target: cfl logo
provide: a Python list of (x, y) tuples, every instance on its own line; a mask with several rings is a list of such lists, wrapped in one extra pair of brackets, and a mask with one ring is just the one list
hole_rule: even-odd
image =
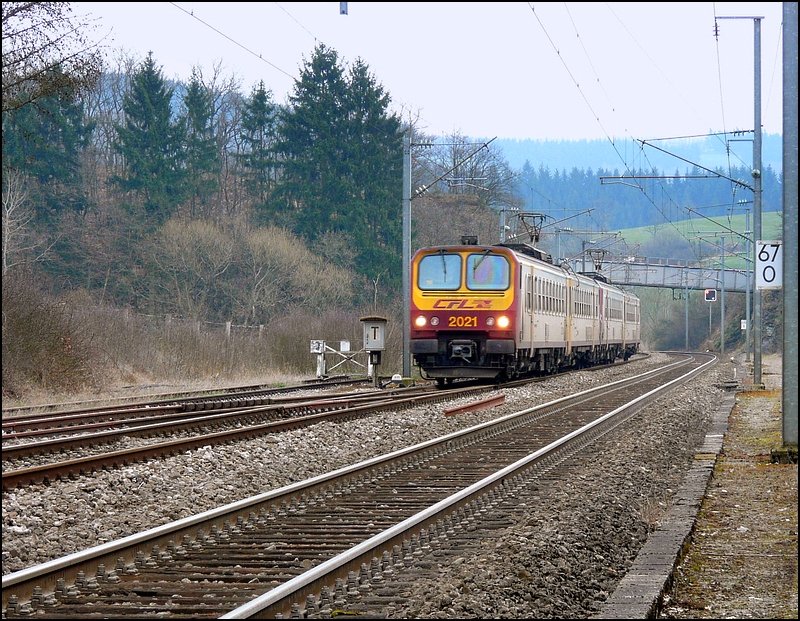
[(433, 304), (433, 308), (439, 310), (491, 310), (491, 300), (444, 299), (439, 299)]

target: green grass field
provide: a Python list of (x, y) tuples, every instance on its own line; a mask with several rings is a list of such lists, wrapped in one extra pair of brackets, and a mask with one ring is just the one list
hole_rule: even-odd
[[(743, 214), (730, 217), (725, 216), (693, 218), (668, 224), (655, 225), (621, 230), (621, 236), (629, 247), (645, 246), (650, 241), (657, 237), (672, 238), (676, 240), (705, 240), (713, 243), (714, 237), (718, 238), (717, 244), (721, 244), (721, 238), (726, 237), (725, 246), (730, 253), (725, 256), (726, 269), (744, 269), (746, 264), (744, 257), (744, 239), (738, 235), (744, 235), (746, 226), (746, 218)], [(781, 240), (783, 236), (782, 212), (763, 212), (760, 240)], [(705, 257), (702, 264), (718, 263), (722, 257), (712, 250)], [(754, 229), (752, 215), (750, 221), (750, 230)], [(754, 246), (750, 245), (750, 253), (754, 252)], [(666, 256), (681, 256), (667, 254)]]
[[(717, 229), (721, 233), (735, 231), (744, 234), (746, 221), (745, 214), (729, 217), (719, 216), (704, 218), (694, 218), (675, 222), (670, 225), (665, 224), (621, 230), (621, 235), (629, 245), (643, 244), (653, 238), (655, 230), (678, 234), (689, 239), (695, 237), (699, 231), (709, 234)], [(782, 212), (762, 212), (762, 240), (782, 239)], [(751, 214), (750, 221), (750, 229), (753, 230), (753, 219)]]

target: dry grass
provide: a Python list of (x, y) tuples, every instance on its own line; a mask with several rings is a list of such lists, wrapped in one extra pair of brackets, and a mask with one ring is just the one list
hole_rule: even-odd
[[(674, 589), (668, 606), (660, 618), (698, 619), (703, 618), (759, 618), (764, 619), (797, 618), (798, 584), (798, 526), (797, 464), (772, 464), (768, 460), (769, 447), (780, 443), (781, 415), (776, 405), (780, 400), (779, 384), (769, 382), (766, 391), (750, 391), (737, 393), (737, 403), (731, 414), (723, 452), (717, 461), (693, 536), (693, 544), (677, 570)], [(770, 355), (762, 360), (774, 378), (780, 378), (781, 356)]]
[[(265, 326), (229, 326), (170, 318), (146, 316), (95, 305), (81, 296), (55, 301), (35, 293), (34, 287), (3, 281), (3, 408), (34, 404), (58, 404), (154, 395), (246, 385), (285, 385), (316, 377), (317, 359), (310, 351), (310, 340), (325, 340), (336, 350), (343, 339), (351, 342), (351, 351), (358, 351), (364, 335), (360, 319), (365, 313), (358, 310), (323, 310), (287, 309), (286, 315)], [(400, 356), (402, 338), (399, 321), (391, 318), (382, 372), (395, 373)], [(348, 362), (337, 367), (331, 374), (364, 375), (364, 367)], [(328, 368), (343, 359), (333, 356), (329, 361)]]

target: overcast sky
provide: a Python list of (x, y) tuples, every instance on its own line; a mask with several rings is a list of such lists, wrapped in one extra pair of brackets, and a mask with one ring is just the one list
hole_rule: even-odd
[(336, 50), (344, 66), (361, 57), (392, 99), (392, 110), (419, 119), (420, 129), (435, 135), (459, 134), (473, 138), (564, 139), (649, 139), (754, 129), (754, 17), (761, 17), (762, 126), (765, 133), (777, 134), (782, 132), (782, 2), (603, 3), (445, 2), (347, 2), (347, 14), (340, 14), (340, 2), (87, 2), (71, 3), (77, 14), (96, 18), (95, 40), (103, 37), (111, 66), (120, 52), (142, 60), (150, 50), (166, 77), (187, 81), (194, 65), (207, 76), (219, 65), (224, 75), (238, 77), (245, 95), (262, 79), (277, 103), (283, 103), (318, 41)]

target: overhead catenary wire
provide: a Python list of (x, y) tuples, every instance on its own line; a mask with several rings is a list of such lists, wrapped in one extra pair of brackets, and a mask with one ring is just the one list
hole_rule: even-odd
[(246, 46), (207, 22), (195, 15), (193, 11), (189, 11), (174, 2), (170, 2), (170, 4), (212, 30), (218, 34), (270, 66), (282, 73), (296, 82), (297, 78), (265, 58), (260, 54), (252, 50)]
[[(666, 221), (676, 230), (678, 234), (689, 242), (692, 242), (677, 225), (669, 213), (665, 212), (649, 194), (647, 188), (636, 180), (631, 172), (631, 168), (627, 158), (621, 154), (615, 142), (610, 136), (589, 98), (582, 88), (573, 71), (568, 65), (564, 55), (553, 40), (539, 16), (536, 12), (532, 3), (527, 3), (557, 56), (572, 81), (578, 89), (592, 116), (598, 123), (617, 154), (625, 169), (632, 181), (631, 186), (640, 190), (645, 198), (659, 211)], [(663, 149), (659, 150), (684, 161), (689, 164), (708, 171), (716, 177), (731, 180), (732, 192), (732, 205), (736, 199), (736, 191), (738, 187), (753, 188), (740, 180), (733, 179), (731, 174), (726, 175), (722, 174), (680, 157)], [(591, 60), (590, 54), (584, 45), (574, 21), (569, 15), (571, 22), (594, 75), (597, 83), (602, 85), (598, 72)], [(680, 205), (670, 196), (670, 192), (665, 185), (661, 183), (662, 196), (666, 197), (670, 204), (685, 212), (691, 220), (691, 213), (698, 213), (686, 206)], [(635, 36), (630, 32), (622, 21), (609, 6), (609, 9), (615, 16), (622, 26), (640, 48), (645, 56), (658, 68), (657, 64), (652, 60), (644, 47), (637, 41)], [(730, 159), (731, 153), (727, 140), (720, 139), (726, 148), (726, 153), (728, 160), (728, 172), (732, 170)], [(643, 147), (647, 146), (658, 149), (648, 141), (640, 141), (640, 153), (649, 161)], [(616, 112), (616, 108), (604, 88), (603, 90), (612, 112)], [(709, 135), (727, 136), (729, 132), (725, 131), (720, 133), (713, 133)], [(718, 50), (717, 55), (718, 68), (720, 63)], [(668, 83), (669, 79), (665, 74), (664, 78)], [(718, 80), (722, 83), (721, 75)], [(656, 170), (651, 164), (651, 169)]]

